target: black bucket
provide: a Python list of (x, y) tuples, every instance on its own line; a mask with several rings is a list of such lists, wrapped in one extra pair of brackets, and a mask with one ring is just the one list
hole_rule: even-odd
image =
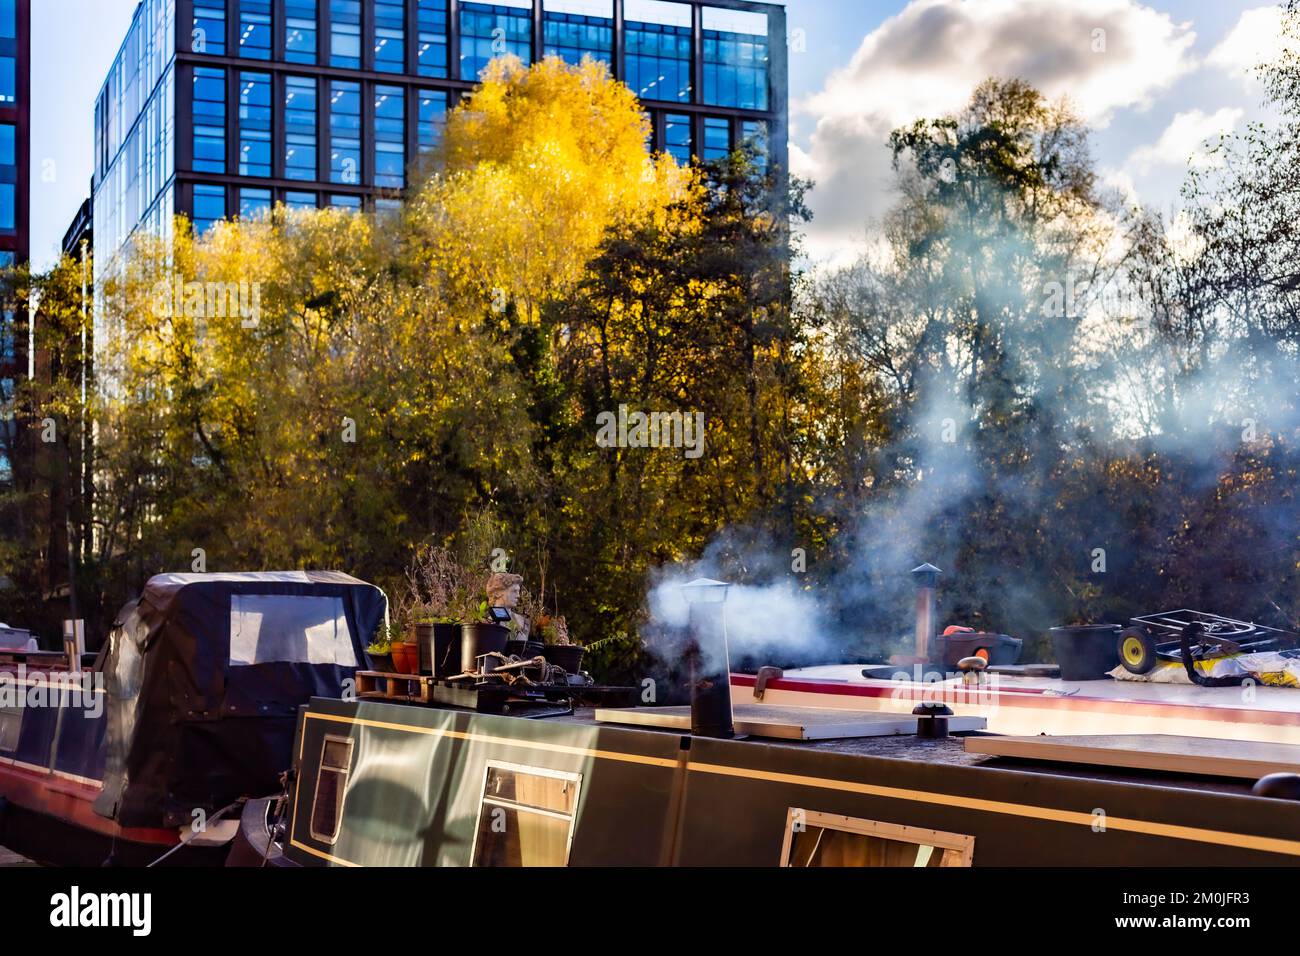
[(1050, 628), (1050, 636), (1054, 654), (1060, 667), (1062, 680), (1083, 681), (1104, 679), (1113, 668), (1119, 663), (1116, 650), (1118, 636), (1121, 629), (1119, 625), (1100, 624), (1058, 627)]
[(462, 672), (471, 672), (477, 669), (476, 658), (480, 655), (492, 652), (504, 652), (509, 636), (509, 629), (502, 625), (487, 623), (477, 623), (461, 625), (461, 655), (460, 659)]
[(570, 674), (579, 674), (585, 649), (582, 645), (545, 645), (542, 654), (547, 662), (560, 667)]

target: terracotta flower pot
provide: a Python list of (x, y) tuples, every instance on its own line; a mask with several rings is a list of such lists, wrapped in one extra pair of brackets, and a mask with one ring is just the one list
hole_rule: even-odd
[(393, 662), (396, 673), (403, 674), (413, 674), (418, 673), (419, 665), (419, 648), (417, 643), (394, 643), (392, 647)]

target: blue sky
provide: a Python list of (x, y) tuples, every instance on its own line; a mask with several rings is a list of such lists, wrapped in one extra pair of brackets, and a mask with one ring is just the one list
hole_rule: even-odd
[[(1094, 127), (1094, 154), (1106, 183), (1168, 212), (1174, 208), (1187, 163), (1206, 137), (1262, 117), (1260, 89), (1244, 68), (1275, 34), (1272, 6), (1246, 0), (913, 0), (789, 0), (793, 166), (819, 183), (811, 201), (817, 217), (810, 231), (810, 248), (816, 259), (844, 258), (891, 203), (890, 176), (883, 141), (890, 127), (920, 115), (936, 115), (958, 108), (978, 80), (990, 74), (1023, 76), (1053, 96), (1068, 94)], [(69, 221), (87, 192), (91, 172), (93, 102), (134, 12), (137, 0), (41, 0), (33, 4), (32, 259), (37, 268), (50, 264)], [(1103, 49), (1098, 49), (1096, 30), (1105, 31)]]

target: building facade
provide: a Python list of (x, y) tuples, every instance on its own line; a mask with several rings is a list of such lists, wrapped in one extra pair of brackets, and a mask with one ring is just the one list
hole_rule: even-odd
[[(0, 267), (26, 263), (29, 258), (30, 102), (30, 58), (31, 0), (0, 0)], [(9, 486), (14, 478), (14, 463), (21, 433), (10, 407), (18, 382), (30, 374), (26, 319), (11, 290), (4, 290), (0, 319), (0, 488)]]
[(732, 0), (143, 0), (96, 104), (93, 209), (96, 270), (101, 270), (131, 234), (141, 226), (165, 235), (175, 213), (186, 214), (200, 231), (221, 218), (254, 215), (278, 202), (297, 207), (386, 205), (398, 202), (412, 161), (437, 145), (447, 110), (475, 84), (482, 69), (495, 56), (514, 53), (526, 63), (554, 54), (576, 64), (586, 55), (602, 61), (638, 95), (653, 122), (653, 148), (687, 158), (716, 159), (747, 137), (762, 143), (767, 163), (786, 165), (787, 82), (785, 10), (779, 5)]

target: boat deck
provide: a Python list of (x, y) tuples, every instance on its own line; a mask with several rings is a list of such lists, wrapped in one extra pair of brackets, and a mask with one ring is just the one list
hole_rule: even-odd
[[(861, 665), (828, 665), (787, 671), (782, 678), (768, 683), (764, 700), (787, 705), (908, 713), (919, 700), (939, 700), (949, 705), (957, 715), (986, 717), (989, 732), (1009, 735), (1156, 734), (1300, 744), (1300, 689), (1268, 686), (1205, 688), (1192, 685), (1103, 680), (1077, 682), (1029, 676), (987, 675), (979, 688), (966, 688), (958, 679), (931, 683), (863, 678)], [(755, 677), (733, 673), (733, 701), (752, 701)]]

